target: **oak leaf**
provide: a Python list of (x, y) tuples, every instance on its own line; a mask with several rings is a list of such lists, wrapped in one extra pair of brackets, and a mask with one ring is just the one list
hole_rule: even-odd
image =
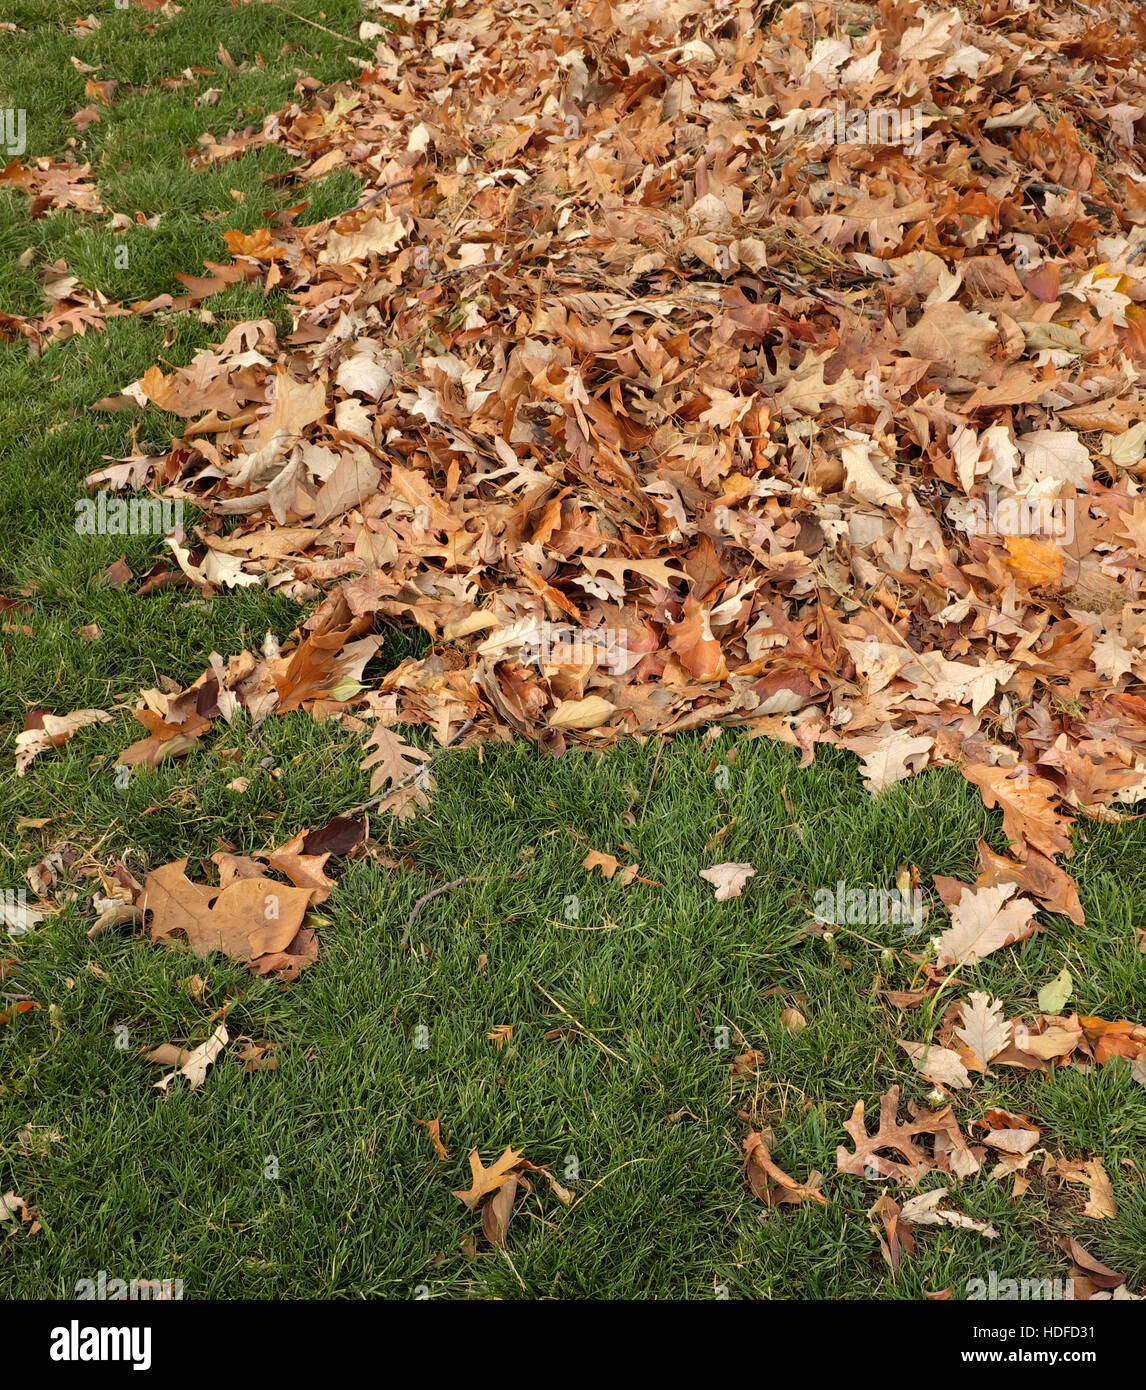
[(1035, 931), (1034, 904), (1022, 897), (1007, 901), (1015, 890), (1013, 885), (964, 887), (959, 902), (950, 909), (952, 925), (940, 936), (937, 963), (941, 966), (973, 964), (990, 953), (1029, 936)]
[(452, 1194), (471, 1208), (485, 1195), (501, 1187), (523, 1156), (524, 1151), (515, 1151), (508, 1145), (502, 1155), (488, 1168), (484, 1167), (476, 1149), (471, 1152), (468, 1159), (472, 1177), (471, 1188), (467, 1191), (456, 1191)]

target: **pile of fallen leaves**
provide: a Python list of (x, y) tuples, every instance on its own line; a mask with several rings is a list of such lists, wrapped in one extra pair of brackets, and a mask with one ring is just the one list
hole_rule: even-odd
[[(233, 260), (138, 312), (186, 307), (241, 279), (289, 293), (294, 329), (281, 343), (269, 319), (241, 323), (183, 370), (151, 369), (105, 408), (162, 408), (188, 421), (166, 456), (131, 455), (90, 476), (91, 486), (156, 487), (206, 507), (211, 519), (174, 549), (166, 579), (211, 592), (258, 583), (320, 604), (285, 647), (219, 658), (189, 692), (148, 695), (138, 716), (150, 732), (128, 760), (192, 747), (217, 717), (306, 709), (376, 718), (373, 790), (401, 814), (433, 786), (392, 725), (426, 724), (439, 742), (525, 733), (552, 749), (720, 723), (797, 745), (807, 761), (821, 742), (855, 751), (874, 790), (935, 764), (957, 763), (1004, 816), (1016, 861), (991, 866), (1050, 909), (1082, 916), (1071, 881), (1058, 865), (1073, 811), (1110, 818), (1146, 789), (1145, 613), (1139, 591), (1146, 555), (1146, 407), (1138, 378), (1146, 355), (1146, 175), (1135, 139), (1146, 114), (1139, 53), (1146, 25), (1136, 10), (1110, 6), (1021, 10), (990, 0), (977, 18), (913, 3), (787, 7), (761, 28), (749, 3), (594, 3), (437, 7), (383, 4), (359, 35), (376, 46), (357, 79), (314, 94), (252, 129), (202, 139), (192, 158), (205, 168), (272, 141), (296, 157), (300, 204), (253, 233), (227, 232)], [(966, 519), (987, 498), (1069, 506), (1070, 537), (984, 535)], [(822, 132), (835, 108), (922, 113), (921, 146), (837, 143)], [(39, 160), (4, 171), (44, 206), (99, 206), (85, 169)], [(365, 184), (359, 207), (325, 223), (298, 225), (307, 183), (340, 168)], [(421, 625), (433, 646), (364, 691), (362, 677), (387, 624)]]

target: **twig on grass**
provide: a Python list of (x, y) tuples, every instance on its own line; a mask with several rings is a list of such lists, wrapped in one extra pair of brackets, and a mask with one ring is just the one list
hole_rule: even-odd
[(288, 15), (323, 32), (344, 42), (354, 44), (365, 45), (365, 41), (356, 37), (352, 38), (338, 33), (331, 29), (281, 6), (280, 12)]
[(574, 1016), (562, 1006), (536, 981), (531, 980), (534, 985), (560, 1013), (571, 1020), (585, 1036), (591, 1040), (610, 1056), (624, 1063), (625, 1059), (611, 1049), (585, 1027), (581, 1021)]
[(411, 911), (400, 942), (400, 948), (408, 945), (409, 935), (418, 913), (423, 905), (434, 898), (465, 883), (474, 883), (488, 881), (483, 877), (461, 877), (425, 893), (417, 899)]

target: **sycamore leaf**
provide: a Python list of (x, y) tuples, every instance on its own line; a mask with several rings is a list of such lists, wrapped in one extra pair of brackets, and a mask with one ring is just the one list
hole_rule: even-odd
[(216, 950), (245, 963), (258, 974), (273, 970), (291, 978), (314, 959), (312, 932), (301, 930), (312, 892), (263, 877), (237, 878), (222, 890), (194, 882), (185, 876), (186, 858), (155, 870), (146, 879), (140, 907), (152, 914), (151, 939), (170, 945), (184, 945), (202, 958)]

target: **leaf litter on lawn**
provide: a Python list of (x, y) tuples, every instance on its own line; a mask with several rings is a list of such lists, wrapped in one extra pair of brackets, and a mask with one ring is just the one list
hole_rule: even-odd
[[(207, 514), (192, 538), (173, 539), (170, 580), (213, 594), (256, 583), (317, 606), (284, 645), (219, 657), (188, 691), (145, 692), (135, 716), (148, 732), (122, 758), (150, 764), (197, 749), (216, 719), (290, 711), (373, 722), (365, 765), (380, 809), (409, 816), (433, 791), (426, 756), (394, 729), (423, 724), (440, 745), (526, 734), (553, 751), (720, 724), (793, 744), (809, 764), (819, 743), (854, 751), (872, 792), (936, 765), (956, 765), (1002, 817), (1011, 857), (980, 846), (979, 881), (939, 889), (952, 917), (922, 997), (957, 970), (1032, 934), (1038, 908), (1084, 920), (1067, 859), (1074, 816), (1113, 820), (1146, 793), (1146, 632), (1139, 595), (1146, 558), (1146, 397), (1139, 381), (1146, 354), (1146, 179), (1139, 52), (1146, 22), (1136, 10), (1017, 12), (993, 3), (979, 17), (893, 0), (828, 35), (803, 6), (757, 18), (752, 4), (579, 2), (504, 13), (463, 2), (441, 17), (406, 11), (356, 75), (254, 129), (201, 139), (193, 161), (203, 169), (272, 143), (293, 156), (299, 188), (337, 165), (363, 181), (360, 207), (308, 227), (295, 207), (227, 240), (232, 259), (186, 281), (186, 308), (235, 283), (258, 281), (291, 296), (290, 334), (263, 318), (238, 324), (185, 369), (152, 368), (102, 407), (163, 409), (188, 422), (165, 456), (134, 455), (89, 479), (189, 498)], [(1123, 1056), (1143, 1080), (1146, 1030), (1132, 1022), (1046, 1015), (1030, 1027), (973, 993), (938, 1044), (904, 1042), (917, 1065), (963, 1090), (993, 1062), (1031, 1068)], [(158, 932), (277, 967), (308, 882), (275, 928), (255, 922), (261, 880), (243, 872), (210, 899), (175, 864), (157, 872)], [(980, 1166), (948, 1107), (901, 1122), (893, 1086), (870, 1137), (858, 1102), (838, 1166), (912, 1182), (931, 1168), (962, 1177)], [(88, 166), (46, 160), (2, 171), (44, 210), (101, 211)], [(56, 317), (3, 325), (32, 339), (98, 330), (110, 312), (56, 266), (46, 286)], [(365, 670), (388, 624), (418, 624), (432, 645), (371, 684)], [(521, 1170), (507, 1161), (486, 1235), (503, 1240)], [(751, 865), (706, 869), (719, 900), (739, 894)], [(796, 1192), (759, 1142), (748, 1162)], [(868, 119), (859, 142), (842, 129), (856, 109)], [(27, 754), (57, 742), (36, 729)]]

